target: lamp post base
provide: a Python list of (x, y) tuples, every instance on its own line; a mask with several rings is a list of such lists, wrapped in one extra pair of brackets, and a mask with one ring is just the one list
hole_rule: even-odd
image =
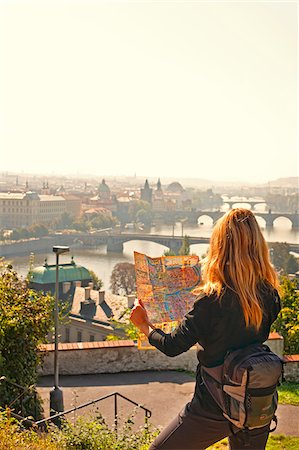
[[(50, 416), (52, 416), (56, 414), (64, 411), (63, 396), (63, 391), (58, 387), (54, 387), (50, 392)], [(54, 419), (53, 422), (55, 425), (60, 426), (61, 422), (61, 417)]]

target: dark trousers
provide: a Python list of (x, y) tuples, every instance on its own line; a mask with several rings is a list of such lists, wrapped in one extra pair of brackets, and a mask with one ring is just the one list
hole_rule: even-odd
[(149, 450), (203, 450), (222, 439), (228, 437), (231, 450), (264, 450), (268, 438), (270, 426), (248, 431), (240, 431), (221, 415), (212, 414), (203, 410), (200, 404), (195, 404), (192, 402), (187, 404), (175, 419), (163, 430), (150, 447)]

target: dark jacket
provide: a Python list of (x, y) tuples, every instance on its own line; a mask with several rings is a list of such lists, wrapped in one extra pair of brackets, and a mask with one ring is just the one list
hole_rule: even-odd
[[(149, 343), (168, 356), (176, 356), (186, 351), (193, 345), (198, 344), (198, 359), (200, 364), (208, 367), (212, 367), (223, 363), (224, 357), (228, 350), (241, 348), (254, 343), (262, 343), (267, 340), (271, 325), (275, 320), (281, 308), (279, 295), (275, 290), (263, 283), (259, 289), (259, 297), (261, 301), (263, 316), (261, 327), (258, 331), (253, 327), (246, 327), (243, 312), (236, 294), (230, 289), (225, 289), (220, 299), (215, 295), (208, 296), (202, 295), (195, 301), (193, 309), (185, 316), (178, 328), (171, 333), (165, 334), (162, 330), (156, 329), (149, 334)], [(197, 370), (197, 383), (196, 392), (199, 393), (199, 386), (201, 385), (200, 370)]]

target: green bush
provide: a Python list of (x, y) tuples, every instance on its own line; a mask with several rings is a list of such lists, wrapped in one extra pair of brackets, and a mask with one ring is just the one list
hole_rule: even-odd
[(292, 281), (286, 276), (281, 277), (281, 278), (281, 304), (282, 308), (277, 319), (272, 326), (272, 330), (280, 333), (284, 339), (284, 350), (286, 354), (299, 354), (299, 293), (297, 289), (297, 281)]
[(88, 450), (147, 450), (150, 444), (160, 431), (151, 429), (151, 427), (145, 426), (134, 432), (132, 429), (134, 422), (132, 416), (128, 419), (122, 428), (118, 433), (113, 429), (109, 428), (101, 416), (94, 418), (79, 418), (75, 425), (65, 420), (60, 429), (53, 425), (48, 426), (48, 433), (44, 433), (24, 430), (21, 425), (14, 420), (9, 418), (5, 413), (0, 415), (0, 450)]
[(95, 450), (99, 449), (106, 450), (146, 450), (159, 431), (152, 431), (147, 427), (143, 427), (134, 433), (132, 429), (133, 422), (132, 417), (128, 419), (122, 428), (117, 434), (114, 429), (110, 429), (105, 422), (102, 417), (98, 417), (96, 420), (88, 418), (79, 418), (75, 425), (69, 422), (65, 422), (60, 430), (51, 428), (52, 441), (58, 444), (62, 449), (91, 450)]
[[(31, 394), (24, 404), (24, 415), (29, 416), (40, 412), (40, 403), (35, 410), (35, 385), (37, 378), (37, 368), (41, 361), (41, 357), (37, 347), (44, 341), (52, 325), (53, 298), (48, 295), (43, 295), (28, 288), (27, 283), (20, 279), (9, 265), (0, 275), (0, 376), (4, 376), (11, 381), (27, 388), (34, 386), (30, 390)], [(3, 381), (0, 384), (0, 407), (10, 406), (18, 413), (21, 409), (21, 403), (19, 398), (20, 390)]]

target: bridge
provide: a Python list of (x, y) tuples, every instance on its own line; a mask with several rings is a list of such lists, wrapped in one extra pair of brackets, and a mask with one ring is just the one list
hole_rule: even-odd
[[(104, 234), (99, 232), (94, 234), (88, 233), (79, 233), (72, 236), (77, 240), (81, 241), (85, 245), (89, 246), (106, 245), (107, 247), (107, 252), (111, 252), (122, 253), (124, 243), (135, 240), (138, 241), (148, 241), (163, 245), (177, 254), (182, 245), (183, 240), (183, 236), (161, 235), (142, 233), (106, 233)], [(188, 236), (189, 243), (190, 245), (197, 244), (209, 244), (210, 238), (208, 237), (202, 237)], [(299, 244), (289, 244), (291, 251), (299, 253)], [(271, 241), (267, 244), (271, 249)]]
[[(212, 220), (214, 225), (218, 219), (224, 215), (226, 211), (214, 210), (192, 210), (188, 211), (178, 211), (156, 212), (154, 216), (155, 220), (163, 219), (169, 222), (183, 220), (187, 219), (190, 224), (198, 224), (200, 218), (204, 216), (209, 216)], [(281, 217), (289, 219), (291, 223), (294, 230), (299, 229), (299, 213), (289, 213), (271, 212), (273, 211), (266, 212), (262, 212), (256, 211), (254, 213), (256, 217), (262, 218), (265, 222), (265, 226), (269, 229), (273, 228), (275, 220)]]
[(223, 204), (225, 204), (229, 205), (230, 210), (231, 209), (236, 205), (243, 204), (250, 205), (250, 209), (254, 209), (254, 207), (261, 204), (265, 204), (266, 206), (267, 202), (263, 199), (259, 198), (253, 199), (255, 198), (249, 198), (241, 197), (239, 198), (235, 197), (231, 197), (233, 198), (223, 199)]

